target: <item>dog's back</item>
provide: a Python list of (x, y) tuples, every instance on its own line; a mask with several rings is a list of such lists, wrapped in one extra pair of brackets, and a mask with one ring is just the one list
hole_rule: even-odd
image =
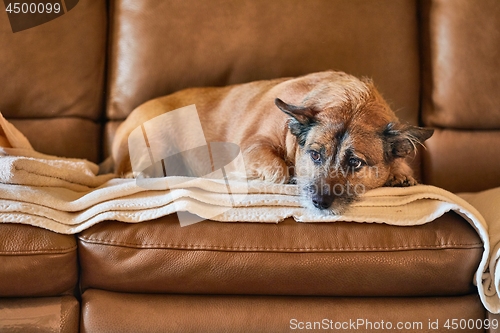
[(277, 92), (273, 92), (277, 86), (291, 79), (280, 79), (260, 81), (223, 87), (190, 88), (165, 96), (151, 100), (137, 107), (117, 129), (112, 146), (112, 158), (108, 159), (103, 165), (107, 170), (112, 169), (117, 175), (125, 175), (132, 171), (129, 158), (128, 137), (133, 130), (145, 122), (170, 111), (190, 105), (196, 106), (205, 137), (207, 142), (230, 142), (241, 145), (245, 139), (259, 134), (272, 135), (279, 137), (283, 136), (286, 128), (282, 126), (279, 130), (275, 125), (276, 121), (284, 123), (287, 117), (274, 106), (274, 99)]

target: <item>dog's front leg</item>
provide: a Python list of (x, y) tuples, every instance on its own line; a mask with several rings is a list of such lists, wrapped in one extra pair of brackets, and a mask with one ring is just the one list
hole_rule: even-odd
[(265, 142), (257, 142), (242, 148), (246, 171), (248, 179), (257, 179), (269, 182), (278, 183), (285, 183), (289, 181), (290, 175), (287, 165), (280, 150), (269, 143)]

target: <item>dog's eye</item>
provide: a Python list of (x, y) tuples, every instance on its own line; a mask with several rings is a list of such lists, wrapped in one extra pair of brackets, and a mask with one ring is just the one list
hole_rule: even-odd
[(365, 163), (361, 160), (353, 157), (354, 158), (350, 158), (348, 162), (349, 166), (354, 168), (356, 170), (361, 168), (364, 164)]
[(321, 161), (321, 156), (319, 152), (312, 150), (309, 153), (311, 158), (313, 161), (313, 162), (317, 163)]

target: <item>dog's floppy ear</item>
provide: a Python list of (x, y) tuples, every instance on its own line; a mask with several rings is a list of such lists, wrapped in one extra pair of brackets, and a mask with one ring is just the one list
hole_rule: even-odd
[(434, 130), (426, 128), (408, 125), (404, 125), (395, 123), (389, 123), (384, 130), (383, 134), (385, 141), (385, 153), (386, 159), (391, 160), (395, 158), (404, 158), (416, 150), (416, 145), (422, 143), (433, 135)]
[(309, 107), (305, 107), (297, 106), (285, 103), (285, 102), (278, 98), (276, 98), (275, 101), (276, 106), (282, 111), (295, 119), (300, 123), (304, 125), (308, 125), (314, 121), (314, 117), (319, 112)]
[(276, 97), (275, 102), (276, 106), (282, 111), (291, 117), (288, 126), (290, 130), (290, 133), (296, 136), (298, 140), (299, 146), (304, 146), (306, 139), (307, 134), (310, 128), (314, 125), (315, 121), (315, 115), (319, 112), (309, 107), (302, 107), (289, 104), (285, 103), (280, 99)]

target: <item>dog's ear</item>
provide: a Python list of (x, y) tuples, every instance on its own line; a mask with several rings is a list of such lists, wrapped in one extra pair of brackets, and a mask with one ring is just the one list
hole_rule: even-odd
[(301, 146), (304, 146), (309, 129), (314, 125), (315, 121), (315, 115), (319, 112), (309, 107), (302, 107), (289, 104), (285, 103), (280, 99), (276, 97), (275, 102), (276, 106), (282, 111), (291, 117), (288, 126), (290, 130), (290, 133), (296, 136), (298, 140), (298, 144)]
[(396, 123), (389, 123), (384, 130), (383, 133), (385, 145), (385, 155), (387, 160), (391, 160), (395, 158), (403, 158), (416, 151), (416, 146), (422, 143), (433, 135), (434, 130), (426, 128), (408, 125), (404, 125)]
[(310, 125), (314, 120), (315, 115), (319, 112), (309, 107), (305, 107), (297, 106), (285, 103), (285, 102), (278, 98), (276, 98), (275, 103), (278, 108), (285, 113), (295, 119), (300, 123), (304, 125)]

